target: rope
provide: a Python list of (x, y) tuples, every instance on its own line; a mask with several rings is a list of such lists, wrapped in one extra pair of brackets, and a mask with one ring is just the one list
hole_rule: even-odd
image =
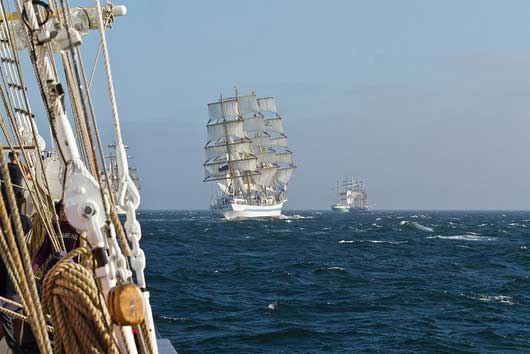
[[(8, 44), (2, 43), (3, 56), (12, 59), (9, 66), (3, 65), (6, 76), (2, 73), (2, 80), (7, 92), (13, 97), (13, 90), (17, 99), (18, 105), (23, 108), (30, 128), (34, 144), (37, 150), (36, 158), (39, 162), (41, 170), (44, 171), (44, 162), (42, 156), (42, 152), (38, 144), (38, 134), (34, 116), (31, 112), (27, 90), (23, 89), (16, 90), (14, 87), (6, 87), (6, 77), (10, 77), (12, 82), (18, 83), (19, 87), (26, 88), (17, 49), (14, 43), (15, 36), (13, 26), (10, 21), (4, 21), (4, 34)], [(46, 207), (53, 209), (52, 201), (44, 195), (44, 191), (39, 188), (39, 184), (35, 172), (35, 167), (33, 163), (33, 159), (28, 157), (27, 153), (23, 147), (24, 144), (20, 132), (15, 123), (12, 111), (13, 109), (13, 104), (12, 100), (7, 100), (2, 90), (2, 97), (6, 111), (11, 123), (12, 129), (19, 141), (24, 158), (29, 165), (35, 187), (33, 192), (30, 188), (30, 193), (37, 211), (44, 220), (48, 221), (48, 218), (44, 218)], [(48, 196), (51, 195), (47, 178), (44, 173), (42, 180)], [(57, 237), (55, 230), (50, 223), (45, 225), (49, 234)], [(60, 236), (59, 242), (52, 242), (57, 249), (65, 247)], [(12, 151), (13, 149), (9, 136), (3, 126), (2, 128)], [(4, 18), (6, 3), (2, 0), (0, 9)], [(24, 177), (25, 183), (29, 185), (25, 175)], [(35, 158), (35, 152), (31, 155)], [(15, 71), (11, 70), (14, 65)], [(61, 231), (57, 228), (59, 235)], [(57, 227), (57, 220), (55, 219)]]
[[(15, 286), (19, 292), (19, 297), (22, 299), (29, 317), (31, 326), (35, 335), (41, 353), (52, 353), (49, 337), (45, 334), (46, 330), (46, 325), (33, 276), (32, 270), (20, 219), (18, 212), (12, 213), (16, 234), (13, 231), (3, 198), (0, 198), (0, 218), (5, 231), (6, 238), (12, 257), (12, 263), (5, 263), (5, 267), (14, 267), (19, 278), (14, 277), (10, 280), (18, 285)], [(16, 202), (8, 171), (7, 165), (4, 158), (3, 148), (0, 145), (0, 169), (1, 173), (6, 179), (8, 183), (5, 184), (9, 205), (11, 210), (17, 210)], [(6, 255), (2, 255), (4, 262), (9, 259)], [(6, 252), (5, 248), (2, 253)]]
[(121, 223), (117, 214), (116, 209), (113, 205), (110, 209), (110, 214), (111, 220), (114, 226), (119, 244), (121, 249), (124, 256), (129, 257), (132, 255), (131, 252), (129, 245), (127, 241), (126, 236)]
[(149, 331), (146, 324), (145, 320), (139, 325), (142, 336), (144, 339), (144, 343), (147, 348), (146, 352), (149, 354), (151, 354), (155, 353), (153, 346), (153, 344), (149, 339)]
[(112, 74), (110, 66), (110, 59), (109, 59), (104, 26), (104, 21), (100, 1), (96, 0), (96, 7), (98, 18), (98, 27), (99, 31), (105, 70), (107, 81), (108, 90), (112, 111), (114, 122), (114, 129), (116, 137), (116, 144), (123, 144), (122, 140), (119, 119), (115, 94), (113, 83)]
[[(0, 306), (0, 312), (2, 312), (14, 318), (16, 318), (22, 320), (26, 322), (30, 322), (29, 321), (28, 317), (15, 311), (9, 309), (4, 307)], [(47, 331), (51, 333), (55, 332), (54, 331), (53, 327), (49, 325), (47, 325)], [(2, 298), (1, 297), (2, 301), (4, 301), (8, 299)]]
[(50, 270), (44, 280), (44, 289), (43, 296), (45, 305), (49, 310), (55, 326), (55, 353), (113, 353), (118, 354), (117, 346), (109, 329), (111, 325), (110, 317), (105, 306), (101, 306), (102, 300), (91, 271), (80, 264), (72, 262), (73, 258), (80, 256), (90, 256), (90, 250), (86, 247), (80, 247), (70, 252)]

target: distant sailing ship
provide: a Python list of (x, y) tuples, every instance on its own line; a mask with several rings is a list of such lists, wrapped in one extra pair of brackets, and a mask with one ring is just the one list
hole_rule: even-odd
[[(107, 182), (107, 176), (110, 189), (113, 196), (114, 200), (118, 200), (119, 188), (120, 184), (119, 169), (118, 165), (119, 161), (117, 150), (115, 144), (108, 145), (109, 153), (106, 157), (108, 160), (108, 170), (100, 172), (102, 181)], [(138, 173), (136, 168), (128, 167), (129, 175), (132, 182), (136, 187), (138, 191), (142, 190)], [(120, 214), (124, 214), (127, 212), (118, 206), (117, 207), (117, 212)], [(127, 145), (124, 145), (125, 151), (127, 151), (128, 147)], [(126, 156), (126, 160), (130, 158), (129, 156)]]
[(337, 182), (337, 200), (336, 204), (332, 205), (331, 210), (339, 212), (358, 211), (369, 210), (366, 184), (363, 179), (358, 178), (356, 179), (349, 177)]
[(349, 210), (348, 206), (345, 205), (343, 198), (341, 198), (341, 192), (340, 183), (341, 182), (337, 181), (337, 189), (336, 187), (337, 195), (337, 199), (336, 203), (331, 206), (331, 208), (333, 211), (347, 213)]
[(205, 182), (214, 181), (218, 188), (217, 194), (210, 207), (213, 214), (228, 219), (264, 217), (279, 217), (286, 198), (287, 185), (294, 170), (292, 152), (287, 149), (288, 143), (283, 127), (282, 118), (277, 111), (276, 103), (274, 97), (257, 98), (254, 92), (245, 96), (239, 96), (236, 89), (235, 97), (223, 98), (221, 94), (219, 101), (208, 104), (209, 118), (207, 125), (208, 138), (205, 148)]

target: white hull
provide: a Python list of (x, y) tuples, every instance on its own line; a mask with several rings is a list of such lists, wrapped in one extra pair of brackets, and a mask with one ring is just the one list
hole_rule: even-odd
[(219, 204), (215, 204), (210, 207), (212, 214), (229, 220), (234, 219), (257, 218), (276, 218), (281, 216), (281, 210), (285, 201), (276, 204), (264, 205), (252, 205), (239, 203)]

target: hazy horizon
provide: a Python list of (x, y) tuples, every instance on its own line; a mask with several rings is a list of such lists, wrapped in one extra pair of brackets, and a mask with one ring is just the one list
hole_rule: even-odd
[[(289, 185), (287, 210), (326, 210), (334, 201), (335, 179), (348, 175), (366, 177), (370, 204), (376, 209), (429, 210), (530, 209), (530, 40), (529, 2), (447, 1), (440, 3), (416, 1), (262, 1), (238, 1), (180, 4), (170, 1), (157, 2), (157, 26), (146, 26), (144, 16), (153, 11), (151, 2), (128, 3), (128, 16), (117, 19), (108, 37), (125, 143), (130, 146), (131, 166), (137, 167), (142, 183), (142, 209), (207, 209), (211, 185), (203, 183), (203, 147), (206, 139), (207, 103), (216, 100), (220, 92), (230, 96), (237, 85), (241, 94), (254, 90), (261, 96), (276, 96), (297, 168)], [(100, 125), (106, 129), (105, 144), (111, 142), (110, 118), (100, 116)]]

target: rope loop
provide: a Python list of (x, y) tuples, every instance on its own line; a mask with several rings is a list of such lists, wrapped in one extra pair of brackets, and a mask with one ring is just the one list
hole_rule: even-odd
[[(36, 0), (32, 0), (32, 4), (37, 7), (39, 6), (44, 8), (45, 10), (45, 17), (42, 21), (37, 20), (39, 27), (41, 27), (46, 24), (49, 20), (53, 13), (48, 3), (43, 2), (45, 1)], [(34, 31), (37, 29), (33, 29), (30, 24), (28, 19), (27, 14), (25, 9), (23, 9), (21, 16), (23, 22), (30, 31)]]

